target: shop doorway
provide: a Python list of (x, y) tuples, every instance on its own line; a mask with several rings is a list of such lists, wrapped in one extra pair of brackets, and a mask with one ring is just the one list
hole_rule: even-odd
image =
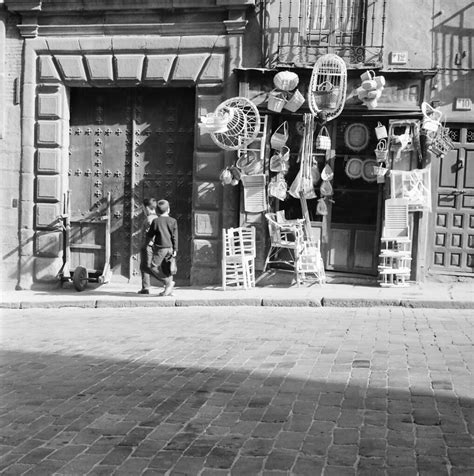
[[(336, 155), (329, 162), (334, 174), (332, 182), (334, 195), (326, 200), (328, 214), (324, 216), (317, 213), (318, 199), (321, 195), (320, 188), (321, 180), (315, 185), (316, 198), (307, 200), (307, 204), (314, 238), (320, 240), (325, 269), (356, 274), (377, 275), (377, 259), (379, 248), (382, 193), (382, 186), (377, 184), (376, 178), (369, 173), (376, 163), (374, 153), (376, 142), (374, 131), (377, 121), (364, 119), (364, 121), (341, 119), (328, 125)], [(287, 144), (292, 152), (289, 170), (285, 178), (290, 186), (299, 171), (298, 157), (303, 131), (302, 122), (292, 118), (289, 122), (289, 139)], [(288, 196), (285, 201), (276, 201), (275, 209), (284, 210), (286, 219), (302, 218), (301, 204), (299, 199)], [(314, 154), (313, 161), (318, 164), (318, 170), (322, 172), (326, 159), (324, 152)], [(360, 160), (360, 167), (357, 172), (352, 167), (348, 174), (348, 162), (352, 159)], [(272, 126), (274, 131), (280, 124), (276, 123)]]
[(377, 123), (369, 120), (359, 121), (355, 120), (351, 121), (342, 119), (335, 124), (333, 133), (336, 149), (336, 155), (332, 162), (334, 173), (333, 187), (334, 193), (331, 203), (327, 226), (328, 242), (326, 260), (327, 269), (351, 273), (377, 275), (377, 258), (379, 246), (379, 239), (378, 218), (380, 214), (379, 205), (381, 191), (373, 174), (374, 158), (374, 151), (376, 144), (376, 139), (372, 133)]
[(434, 208), (433, 241), (431, 261), (431, 271), (442, 274), (470, 275), (474, 274), (474, 128), (468, 128), (458, 124), (451, 124), (450, 129), (450, 135), (455, 145), (454, 149), (435, 162), (434, 178), (433, 199)]
[[(70, 92), (70, 151), (69, 180), (71, 219), (78, 221), (100, 220), (105, 211), (107, 195), (111, 193), (111, 267), (116, 279), (120, 276), (128, 280), (138, 280), (140, 276), (139, 266), (140, 262), (139, 254), (142, 243), (142, 227), (143, 219), (142, 202), (145, 197), (165, 198), (170, 202), (173, 216), (178, 220), (179, 233), (178, 274), (175, 278), (179, 284), (189, 284), (191, 263), (191, 228), (195, 93), (194, 89), (188, 88), (145, 89), (72, 88)], [(98, 238), (88, 234), (80, 237), (83, 242), (90, 243), (89, 249), (82, 249), (84, 263), (93, 257)]]

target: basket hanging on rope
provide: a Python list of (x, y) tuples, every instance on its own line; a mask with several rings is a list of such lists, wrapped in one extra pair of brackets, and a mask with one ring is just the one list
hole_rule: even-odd
[(308, 102), (312, 114), (325, 113), (327, 122), (338, 116), (342, 112), (346, 98), (347, 80), (347, 69), (344, 60), (338, 56), (333, 54), (327, 54), (320, 57), (316, 62), (313, 68), (308, 93)]
[(244, 97), (235, 97), (226, 100), (217, 107), (214, 113), (216, 117), (224, 116), (229, 118), (224, 129), (217, 131), (210, 132), (211, 138), (216, 145), (225, 150), (237, 150), (245, 147), (256, 139), (260, 130), (260, 115), (257, 108), (253, 102)]

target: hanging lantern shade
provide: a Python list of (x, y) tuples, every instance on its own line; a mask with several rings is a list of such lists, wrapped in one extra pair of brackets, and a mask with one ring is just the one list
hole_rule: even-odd
[(273, 80), (275, 87), (281, 90), (286, 91), (290, 91), (294, 90), (297, 86), (299, 82), (299, 78), (297, 74), (293, 72), (289, 71), (281, 71), (275, 75)]
[(327, 54), (320, 57), (316, 62), (313, 69), (308, 92), (308, 101), (310, 109), (313, 115), (324, 112), (328, 121), (332, 120), (342, 112), (346, 98), (347, 80), (347, 69), (344, 60), (338, 56), (333, 54)]

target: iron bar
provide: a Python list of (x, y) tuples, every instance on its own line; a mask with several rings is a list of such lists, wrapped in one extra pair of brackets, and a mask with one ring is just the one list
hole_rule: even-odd
[(376, 16), (375, 15), (375, 6), (376, 2), (373, 2), (372, 5), (372, 21), (371, 34), (371, 38), (370, 45), (373, 45), (374, 43), (374, 38), (375, 20)]
[[(303, 17), (302, 11), (303, 13), (303, 7), (301, 3), (302, 2), (298, 2), (299, 8), (298, 20), (298, 24), (299, 32), (304, 32)], [(298, 35), (298, 46), (301, 47), (304, 43), (304, 36), (303, 38), (302, 33)], [(306, 48), (304, 49), (305, 55), (305, 61), (309, 60), (308, 59), (307, 54), (307, 50)]]
[(361, 32), (360, 39), (360, 43), (362, 46), (365, 42), (366, 36), (366, 13), (367, 7), (366, 0), (362, 0), (361, 4), (360, 13), (361, 14), (360, 25)]
[(319, 5), (319, 30), (318, 41), (321, 42), (322, 34), (323, 17), (322, 13), (323, 5), (323, 1), (325, 0), (320, 0)]
[(259, 12), (261, 28), (261, 66), (263, 67), (268, 66), (268, 62), (269, 60), (267, 52), (267, 35), (266, 33), (267, 29), (266, 12), (267, 0), (260, 0), (260, 10)]
[(380, 41), (381, 47), (380, 56), (380, 60), (382, 60), (383, 49), (384, 41), (384, 35), (386, 19), (386, 0), (383, 0), (382, 22), (381, 43)]
[[(288, 9), (289, 7), (288, 16), (288, 33), (287, 31), (288, 38), (288, 42), (291, 46), (292, 45), (296, 44), (294, 40), (293, 30), (292, 25), (292, 18), (293, 0), (289, 0)], [(294, 60), (294, 56), (292, 54), (292, 60)]]
[(277, 62), (280, 63), (280, 58), (281, 47), (282, 45), (281, 40), (282, 20), (282, 6), (283, 0), (280, 0), (279, 10), (278, 23), (278, 43)]
[(356, 2), (351, 2), (349, 7), (350, 9), (350, 15), (347, 16), (350, 18), (349, 22), (350, 34), (349, 45), (352, 47), (354, 43), (354, 38), (355, 24), (356, 24), (354, 16), (354, 3)]

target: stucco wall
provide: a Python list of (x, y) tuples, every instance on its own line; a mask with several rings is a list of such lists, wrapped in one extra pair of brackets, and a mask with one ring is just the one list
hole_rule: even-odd
[(0, 214), (1, 218), (0, 235), (2, 262), (0, 277), (0, 286), (3, 291), (13, 289), (17, 281), (18, 265), (18, 254), (19, 192), (21, 143), (20, 124), (20, 104), (15, 104), (16, 99), (14, 87), (15, 79), (20, 87), (21, 71), (22, 45), (16, 26), (17, 18), (6, 14), (0, 7), (0, 156)]
[(474, 3), (461, 0), (447, 2), (439, 0), (435, 0), (432, 31), (433, 43), (433, 65), (441, 70), (433, 80), (429, 98), (440, 102), (440, 107), (446, 115), (448, 121), (474, 121), (472, 111), (468, 112), (458, 111), (452, 106), (456, 98), (470, 98), (474, 103), (474, 62), (473, 57), (474, 35)]
[[(386, 3), (386, 18), (384, 52), (384, 64), (394, 69), (404, 69), (409, 68), (424, 69), (428, 69), (432, 67), (432, 40), (430, 31), (432, 24), (432, 0), (417, 0), (413, 1), (399, 0), (391, 0)], [(392, 52), (402, 52), (405, 51), (408, 53), (408, 60), (406, 64), (400, 65), (392, 65), (390, 60)]]

